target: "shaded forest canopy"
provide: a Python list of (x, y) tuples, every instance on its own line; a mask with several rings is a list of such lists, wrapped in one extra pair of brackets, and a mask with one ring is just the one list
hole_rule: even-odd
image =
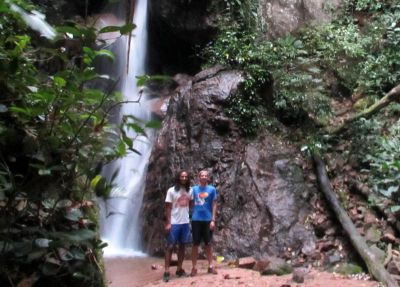
[[(49, 15), (59, 34), (55, 40), (43, 40), (24, 23), (19, 14), (11, 10), (8, 2), (1, 1), (0, 37), (0, 286), (14, 286), (23, 280), (30, 279), (33, 286), (101, 286), (105, 284), (102, 274), (101, 249), (104, 245), (99, 238), (97, 216), (94, 201), (95, 195), (106, 196), (111, 187), (100, 175), (101, 165), (126, 154), (127, 149), (134, 150), (134, 142), (125, 135), (123, 128), (109, 122), (107, 117), (113, 107), (122, 100), (120, 94), (113, 91), (117, 80), (98, 74), (94, 68), (94, 60), (100, 56), (112, 61), (115, 56), (106, 50), (99, 48), (95, 41), (99, 31), (84, 22), (83, 17), (100, 10), (99, 1), (75, 1), (71, 4), (61, 1), (39, 1), (35, 3), (21, 0), (16, 3), (27, 11), (39, 9)], [(253, 138), (261, 128), (279, 132), (277, 122), (282, 122), (291, 128), (293, 134), (286, 136), (305, 151), (319, 152), (326, 155), (328, 166), (339, 152), (357, 176), (358, 184), (365, 184), (371, 206), (382, 208), (392, 224), (396, 225), (400, 207), (399, 187), (400, 175), (400, 110), (399, 97), (394, 97), (385, 108), (350, 122), (341, 133), (331, 133), (331, 129), (338, 126), (372, 106), (400, 84), (400, 4), (396, 1), (360, 0), (346, 0), (332, 22), (324, 25), (305, 27), (285, 37), (266, 41), (254, 15), (257, 11), (257, 0), (220, 0), (215, 8), (219, 13), (218, 34), (202, 53), (197, 55), (206, 66), (220, 64), (245, 71), (246, 79), (239, 96), (233, 98), (226, 112), (241, 128), (244, 134)], [(128, 118), (125, 123), (138, 132), (143, 131), (142, 124)], [(343, 170), (332, 168), (328, 171), (332, 177), (340, 177)], [(94, 83), (100, 79), (104, 82), (105, 90), (94, 89)], [(118, 29), (122, 33), (128, 34), (134, 27), (127, 25)], [(61, 13), (65, 7), (69, 7), (69, 13)]]

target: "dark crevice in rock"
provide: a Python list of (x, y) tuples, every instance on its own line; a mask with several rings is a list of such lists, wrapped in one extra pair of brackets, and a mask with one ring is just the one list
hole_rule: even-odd
[(149, 3), (150, 7), (149, 38), (149, 56), (150, 73), (155, 74), (167, 74), (172, 75), (178, 73), (194, 74), (200, 71), (202, 60), (197, 54), (213, 39), (216, 33), (216, 14), (213, 10), (215, 0), (189, 1), (167, 0), (151, 0)]

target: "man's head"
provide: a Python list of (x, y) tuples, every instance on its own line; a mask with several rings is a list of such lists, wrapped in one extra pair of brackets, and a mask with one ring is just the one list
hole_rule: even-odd
[(198, 173), (198, 177), (200, 185), (205, 186), (208, 184), (209, 180), (209, 175), (207, 171), (206, 170), (202, 170)]
[(183, 187), (189, 190), (190, 186), (189, 173), (183, 169), (176, 174), (175, 181), (175, 186), (178, 187)]

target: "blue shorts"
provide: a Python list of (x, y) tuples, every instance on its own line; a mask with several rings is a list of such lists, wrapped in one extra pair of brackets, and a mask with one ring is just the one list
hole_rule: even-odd
[(168, 235), (167, 236), (167, 245), (172, 246), (170, 245), (175, 245), (188, 244), (192, 242), (191, 234), (190, 225), (189, 223), (185, 224), (173, 224), (171, 225), (171, 229)]

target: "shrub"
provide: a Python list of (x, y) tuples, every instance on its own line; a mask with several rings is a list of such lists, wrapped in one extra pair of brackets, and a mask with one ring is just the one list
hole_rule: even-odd
[[(108, 115), (121, 99), (119, 94), (113, 91), (115, 82), (106, 75), (99, 75), (94, 69), (93, 60), (101, 56), (111, 61), (115, 58), (109, 51), (92, 49), (96, 35), (96, 29), (75, 24), (58, 28), (59, 36), (54, 42), (43, 41), (30, 31), (17, 13), (11, 11), (7, 3), (1, 2), (0, 7), (2, 14), (0, 21), (0, 101), (0, 286), (19, 286), (21, 281), (28, 278), (38, 286), (104, 286), (100, 253), (104, 245), (99, 238), (94, 199), (96, 193), (104, 195), (110, 189), (99, 173), (101, 164), (124, 155), (127, 149), (134, 150), (133, 141), (125, 135), (123, 127), (116, 127), (108, 122)], [(105, 79), (108, 89), (104, 91), (93, 88), (93, 82)], [(127, 126), (142, 132), (142, 124), (128, 119)]]

